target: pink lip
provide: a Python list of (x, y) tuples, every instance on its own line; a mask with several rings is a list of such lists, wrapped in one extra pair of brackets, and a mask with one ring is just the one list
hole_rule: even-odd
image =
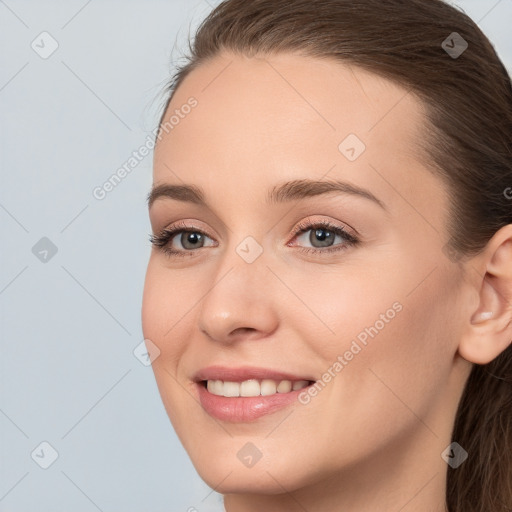
[(287, 393), (277, 393), (273, 395), (252, 397), (223, 397), (208, 392), (203, 381), (210, 380), (220, 380), (236, 382), (252, 379), (288, 380), (293, 381), (302, 380), (315, 381), (307, 376), (296, 376), (291, 374), (261, 368), (249, 367), (229, 368), (218, 366), (211, 366), (196, 373), (194, 377), (200, 402), (204, 410), (211, 416), (220, 420), (239, 423), (253, 421), (265, 415), (273, 413), (298, 401), (298, 396), (305, 388)]

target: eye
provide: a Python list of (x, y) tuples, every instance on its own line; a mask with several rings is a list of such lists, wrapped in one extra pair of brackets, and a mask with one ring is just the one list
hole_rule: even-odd
[(154, 235), (150, 235), (150, 242), (156, 247), (160, 249), (169, 256), (186, 256), (190, 255), (197, 249), (209, 246), (204, 244), (207, 239), (212, 240), (209, 236), (202, 231), (186, 224), (183, 222), (179, 222), (171, 227), (163, 230), (158, 234)]
[[(300, 252), (322, 254), (340, 251), (356, 245), (360, 242), (356, 236), (350, 233), (343, 227), (327, 221), (313, 222), (309, 220), (298, 224), (294, 231), (294, 239), (299, 240), (301, 244), (310, 243), (313, 247), (306, 247), (294, 243), (290, 246), (296, 246)], [(164, 229), (158, 234), (150, 235), (150, 242), (170, 257), (194, 256), (195, 250), (214, 245), (212, 238), (202, 231), (182, 221), (168, 228)]]
[[(306, 253), (329, 253), (344, 250), (351, 246), (355, 246), (359, 243), (359, 239), (354, 235), (350, 233), (343, 227), (332, 223), (328, 221), (320, 221), (318, 222), (306, 221), (299, 224), (296, 228), (294, 238), (304, 243), (309, 243), (313, 247), (307, 247), (299, 246), (299, 250)], [(336, 244), (337, 239), (339, 243)]]

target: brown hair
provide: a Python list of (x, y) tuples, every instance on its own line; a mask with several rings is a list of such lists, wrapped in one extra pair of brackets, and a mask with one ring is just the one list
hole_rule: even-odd
[[(269, 54), (292, 52), (312, 57), (328, 58), (355, 65), (384, 77), (404, 87), (419, 98), (426, 108), (425, 138), (423, 144), (429, 165), (446, 183), (453, 199), (448, 224), (449, 240), (445, 246), (447, 255), (455, 259), (476, 254), (482, 250), (495, 232), (512, 221), (512, 89), (510, 77), (488, 39), (466, 14), (440, 0), (226, 0), (213, 10), (197, 30), (186, 64), (177, 67), (167, 90), (169, 95), (159, 126), (175, 91), (187, 75), (200, 64), (226, 50), (242, 55)], [(504, 512), (512, 510), (512, 345), (488, 365), (474, 365), (459, 405), (452, 436), (470, 455), (456, 470), (448, 467), (446, 503), (450, 512)], [(449, 48), (455, 45), (453, 37), (460, 37), (468, 44), (467, 49), (460, 55), (449, 55)]]

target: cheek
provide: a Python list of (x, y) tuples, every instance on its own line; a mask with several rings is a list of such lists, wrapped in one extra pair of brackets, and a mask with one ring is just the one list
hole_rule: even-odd
[[(352, 341), (358, 340), (362, 347), (377, 335), (381, 338), (381, 333), (389, 329), (389, 325), (398, 321), (402, 311), (400, 288), (395, 281), (386, 282), (381, 275), (362, 270), (356, 266), (346, 266), (337, 270), (331, 269), (306, 278), (300, 271), (287, 276), (287, 285), (300, 296), (300, 301), (290, 295), (283, 295), (281, 313), (283, 322), (295, 326), (296, 338), (313, 349), (323, 359), (324, 364), (333, 363), (337, 357), (351, 348)], [(291, 315), (288, 319), (283, 316), (287, 314)]]
[[(188, 328), (187, 315), (193, 313), (193, 307), (200, 293), (191, 285), (185, 286), (184, 279), (180, 279), (180, 272), (167, 269), (158, 259), (152, 256), (147, 268), (144, 286), (142, 305), (142, 329), (144, 338), (152, 341), (160, 349), (160, 354), (152, 363), (152, 368), (160, 395), (168, 416), (183, 444), (181, 426), (185, 417), (184, 412), (190, 405), (190, 394), (175, 380), (178, 373), (178, 366), (183, 354), (187, 350)], [(195, 280), (188, 280), (189, 284)]]
[(181, 424), (187, 422), (186, 410), (190, 408), (190, 391), (184, 387), (184, 378), (181, 364), (189, 347), (189, 341), (194, 335), (196, 309), (200, 304), (199, 300), (206, 292), (205, 285), (209, 280), (199, 278), (196, 271), (193, 275), (188, 269), (167, 269), (161, 258), (152, 256), (149, 262), (145, 278), (142, 305), (142, 327), (144, 338), (151, 340), (158, 348), (161, 354), (152, 362), (152, 367), (160, 394), (168, 415), (181, 439)]
[(142, 304), (142, 328), (144, 337), (154, 342), (161, 351), (161, 360), (176, 359), (183, 351), (185, 342), (188, 337), (183, 334), (183, 329), (188, 326), (188, 315), (191, 315), (201, 293), (197, 286), (199, 280), (186, 277), (180, 278), (180, 271), (166, 269), (156, 258), (150, 260), (147, 270), (145, 279)]
[[(352, 335), (342, 340), (341, 344), (348, 355), (353, 351), (357, 351), (341, 372), (330, 392), (330, 399), (340, 406), (333, 415), (332, 436), (336, 431), (336, 425), (343, 421), (348, 430), (347, 435), (366, 443), (371, 439), (379, 443), (419, 426), (418, 417), (431, 419), (426, 421), (433, 431), (441, 431), (436, 412), (448, 384), (455, 348), (453, 341), (455, 329), (450, 329), (450, 309), (454, 303), (450, 292), (443, 292), (442, 282), (434, 280), (411, 293), (403, 293), (397, 287), (392, 294), (379, 289), (378, 296), (387, 298), (380, 304), (372, 304), (370, 308), (365, 310), (366, 318), (365, 323), (352, 326)], [(395, 300), (402, 306), (387, 323), (376, 321)], [(355, 331), (366, 334), (366, 343), (361, 343)], [(354, 341), (361, 349), (350, 350), (350, 346)]]
[[(310, 309), (318, 314), (322, 322), (311, 315), (297, 315), (295, 325), (300, 339), (307, 340), (322, 364), (316, 367), (326, 384), (310, 401), (311, 413), (326, 420), (318, 427), (325, 439), (350, 439), (369, 450), (419, 426), (418, 417), (433, 417), (448, 383), (456, 346), (457, 331), (452, 311), (456, 302), (456, 283), (450, 283), (450, 277), (439, 270), (417, 288), (410, 283), (418, 283), (418, 275), (426, 275), (423, 270), (416, 268), (405, 275), (405, 265), (394, 275), (368, 272), (363, 278), (361, 272), (345, 272), (341, 275), (321, 276), (316, 279), (303, 281), (301, 289), (303, 299)], [(432, 430), (440, 430), (438, 420), (432, 419)], [(350, 457), (350, 449), (344, 447), (346, 457)], [(355, 452), (362, 448), (354, 448), (353, 457), (361, 456)]]

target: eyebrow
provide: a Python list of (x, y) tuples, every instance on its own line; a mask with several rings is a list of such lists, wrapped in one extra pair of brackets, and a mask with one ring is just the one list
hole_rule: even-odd
[[(362, 197), (375, 203), (387, 212), (385, 204), (372, 193), (368, 190), (352, 184), (338, 180), (320, 181), (302, 179), (288, 182), (274, 186), (269, 192), (265, 201), (269, 205), (306, 198), (334, 192)], [(197, 204), (202, 206), (209, 207), (202, 189), (194, 185), (183, 185), (161, 184), (153, 186), (147, 197), (148, 207), (151, 208), (152, 204), (158, 199), (165, 198)]]

